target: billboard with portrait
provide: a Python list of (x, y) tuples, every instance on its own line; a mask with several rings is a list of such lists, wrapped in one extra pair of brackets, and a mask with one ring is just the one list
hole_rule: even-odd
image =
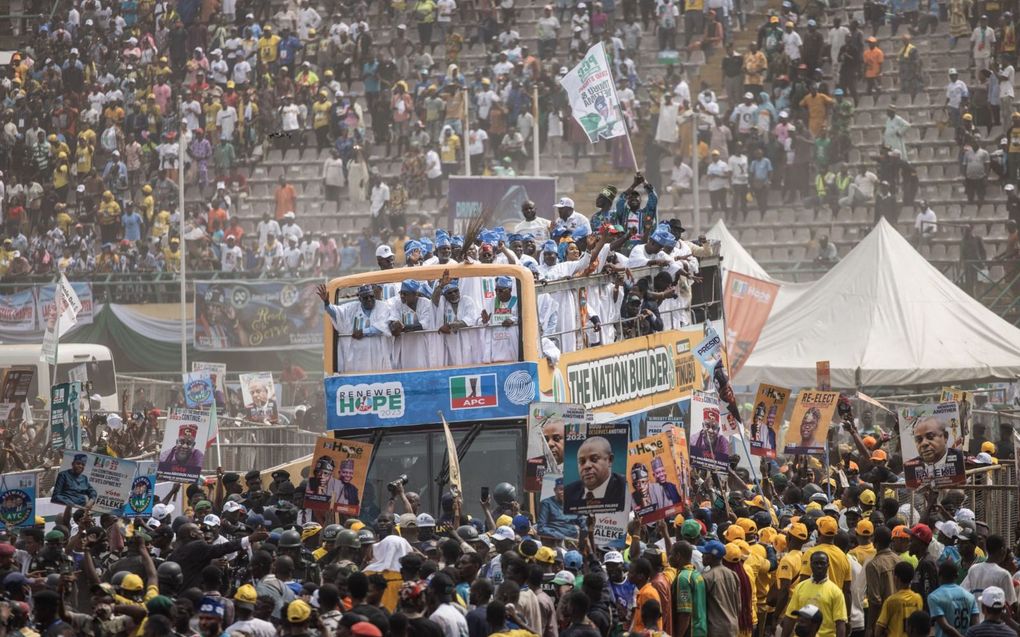
[(748, 429), (750, 451), (752, 455), (772, 458), (776, 457), (780, 431), (783, 421), (785, 411), (790, 395), (790, 389), (762, 383), (758, 388), (752, 407), (752, 412)]
[(556, 179), (548, 177), (480, 177), (450, 176), (449, 181), (448, 203), (449, 209), (449, 227), (456, 233), (462, 233), (472, 219), (487, 214), (489, 227), (501, 226), (511, 233), (517, 224), (525, 220), (522, 211), (522, 204), (529, 200), (536, 203), (536, 210), (538, 218), (551, 219), (554, 215), (553, 206), (556, 200)]
[(790, 423), (784, 440), (783, 453), (787, 455), (805, 454), (810, 455), (824, 455), (829, 427), (837, 406), (839, 392), (810, 390), (802, 390), (798, 395), (791, 414)]
[(631, 509), (645, 524), (674, 516), (683, 510), (683, 501), (680, 489), (673, 447), (673, 436), (671, 432), (664, 432), (644, 438), (628, 443), (627, 473), (630, 483)]
[(137, 470), (137, 463), (135, 462), (109, 456), (65, 449), (60, 469), (52, 493), (51, 502), (76, 506), (85, 506), (87, 502), (92, 502), (92, 511), (101, 513), (120, 513), (130, 494), (132, 482)]
[(905, 482), (912, 489), (929, 483), (939, 487), (966, 482), (964, 440), (958, 402), (952, 401), (904, 407), (899, 410), (900, 436)]
[(571, 514), (591, 514), (621, 512), (627, 509), (629, 497), (628, 483), (625, 477), (627, 466), (627, 449), (629, 434), (629, 424), (587, 424), (583, 426), (565, 423), (564, 480), (564, 512)]
[(81, 449), (82, 445), (80, 417), (80, 403), (82, 396), (82, 384), (77, 382), (55, 384), (51, 388), (51, 404), (50, 415), (51, 447), (54, 451), (64, 449), (68, 450)]
[(372, 445), (362, 441), (339, 439), (327, 436), (318, 438), (311, 460), (304, 500), (305, 506), (310, 509), (317, 510), (335, 511), (347, 516), (357, 516), (360, 511), (362, 497), (372, 455)]
[(199, 281), (195, 283), (196, 290), (194, 307), (195, 328), (194, 345), (196, 350), (213, 351), (226, 349), (237, 350), (260, 350), (322, 347), (322, 305), (315, 291), (320, 280), (292, 281)]

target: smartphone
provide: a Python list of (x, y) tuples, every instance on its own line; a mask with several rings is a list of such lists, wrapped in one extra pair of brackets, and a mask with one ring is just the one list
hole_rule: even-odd
[(482, 487), (481, 488), (481, 500), (484, 501), (488, 501), (489, 499), (489, 495), (490, 491), (488, 486), (484, 486)]

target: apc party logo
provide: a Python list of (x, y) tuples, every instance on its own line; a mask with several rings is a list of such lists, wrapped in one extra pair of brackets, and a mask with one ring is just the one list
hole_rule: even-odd
[(336, 391), (336, 416), (360, 416), (373, 415), (384, 419), (399, 418), (404, 415), (406, 401), (402, 382), (386, 382), (354, 385), (340, 385)]

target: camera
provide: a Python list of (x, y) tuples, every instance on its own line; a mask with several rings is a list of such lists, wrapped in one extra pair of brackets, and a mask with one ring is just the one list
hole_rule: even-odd
[(387, 484), (387, 488), (391, 494), (396, 494), (398, 486), (401, 487), (406, 485), (409, 480), (407, 474), (401, 474), (398, 478), (391, 482)]

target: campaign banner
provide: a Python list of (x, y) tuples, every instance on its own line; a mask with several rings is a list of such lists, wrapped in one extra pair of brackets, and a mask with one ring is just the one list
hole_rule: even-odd
[(373, 446), (363, 441), (340, 439), (327, 436), (318, 438), (312, 456), (304, 498), (305, 506), (310, 509), (324, 511), (335, 511), (347, 516), (356, 516), (360, 514), (361, 501), (372, 455)]
[(541, 490), (543, 476), (547, 471), (562, 475), (564, 455), (564, 433), (568, 422), (572, 428), (593, 422), (593, 413), (584, 409), (582, 405), (566, 403), (536, 402), (530, 406), (528, 414), (528, 440), (524, 487), (526, 492), (536, 492)]
[(29, 391), (35, 372), (34, 368), (19, 369), (15, 368), (3, 370), (3, 376), (0, 382), (0, 403), (23, 403), (27, 400)]
[(100, 513), (121, 513), (130, 495), (132, 483), (137, 471), (137, 463), (135, 462), (103, 455), (66, 449), (63, 454), (63, 460), (53, 489), (52, 502), (84, 506), (86, 500), (94, 501), (92, 511)]
[(450, 422), (479, 421), (527, 417), (529, 406), (537, 399), (538, 375), (536, 364), (527, 362), (494, 365), (465, 369), (425, 370), (375, 374), (345, 374), (324, 378), (328, 430), (339, 430), (428, 424), (440, 422), (439, 411)]
[(621, 550), (625, 547), (627, 525), (629, 520), (629, 511), (601, 513), (593, 514), (594, 522), (594, 539), (596, 547), (602, 550)]
[(237, 350), (264, 350), (297, 348), (322, 348), (322, 303), (314, 291), (321, 280), (302, 280), (294, 282), (274, 281), (199, 281), (195, 283), (196, 290), (194, 308), (195, 329), (194, 344), (196, 350), (213, 351), (226, 349)]
[(215, 401), (215, 386), (211, 376), (208, 372), (200, 371), (192, 371), (183, 374), (183, 390), (186, 406), (193, 409), (198, 408), (209, 407), (213, 405)]
[(673, 435), (666, 432), (630, 442), (628, 446), (627, 459), (627, 474), (630, 480), (632, 510), (645, 524), (674, 516), (683, 511), (683, 504), (673, 449)]
[(276, 389), (271, 371), (238, 375), (241, 387), (242, 399), (248, 420), (255, 422), (278, 423), (278, 404), (276, 394)]
[(50, 414), (51, 446), (52, 450), (76, 450), (82, 448), (80, 416), (80, 403), (82, 396), (82, 384), (77, 382), (55, 384), (51, 387)]
[(958, 403), (959, 407), (961, 428), (964, 438), (967, 438), (970, 433), (970, 419), (973, 402), (973, 392), (952, 387), (943, 387), (940, 391), (940, 396), (938, 402), (948, 402), (952, 401)]
[(581, 426), (574, 425), (565, 427), (564, 474), (564, 512), (571, 514), (590, 514), (624, 512), (629, 508), (629, 490), (625, 475), (627, 468), (627, 448), (629, 437), (629, 423), (598, 424), (592, 423)]
[(930, 483), (937, 487), (966, 483), (964, 440), (959, 405), (955, 402), (940, 402), (900, 408), (898, 414), (905, 483), (910, 488), (915, 488)]
[(826, 391), (831, 391), (831, 379), (830, 362), (826, 360), (827, 361), (816, 361), (816, 385), (819, 390)]
[(57, 313), (57, 292), (61, 294), (63, 313), (60, 335), (66, 334), (72, 327), (92, 324), (95, 310), (92, 286), (88, 282), (70, 282), (63, 276), (59, 284), (42, 286), (38, 290), (37, 315), (40, 322), (39, 329), (43, 328), (46, 324)]
[(172, 408), (167, 416), (157, 470), (157, 479), (189, 484), (196, 482), (200, 477), (204, 463), (206, 444), (209, 437), (212, 414), (208, 411), (190, 409)]
[(797, 396), (784, 441), (783, 453), (787, 455), (803, 454), (814, 455), (824, 455), (827, 435), (838, 402), (839, 392), (811, 390), (802, 390)]
[(772, 458), (776, 457), (779, 435), (786, 407), (790, 397), (790, 389), (763, 383), (759, 385), (755, 398), (749, 430), (749, 441), (750, 451), (752, 455)]
[(28, 289), (11, 294), (0, 294), (0, 333), (32, 333), (40, 330), (37, 315), (37, 305), (35, 295), (32, 289)]
[[(525, 221), (522, 211), (522, 204), (529, 200), (535, 202), (538, 218), (553, 219), (553, 206), (556, 201), (556, 179), (551, 177), (480, 177), (450, 176), (449, 181), (448, 204), (449, 226), (455, 234), (463, 232), (473, 218), (487, 215), (490, 227), (503, 226), (509, 234), (520, 223)], [(536, 236), (536, 242), (548, 238), (548, 229), (544, 229), (542, 236)]]
[(691, 442), (689, 450), (691, 464), (696, 467), (716, 471), (727, 471), (730, 454), (730, 440), (722, 431), (720, 405), (716, 395), (695, 390), (691, 399)]
[(0, 475), (0, 528), (32, 527), (35, 523), (35, 504), (37, 492), (37, 474), (33, 472), (26, 473), (11, 473)]
[(611, 70), (603, 43), (599, 42), (590, 48), (580, 62), (559, 81), (569, 100), (573, 117), (583, 129), (591, 143), (622, 136), (627, 134), (626, 122), (623, 116)]
[(779, 285), (732, 271), (728, 271), (723, 299), (726, 321), (725, 327), (727, 352), (730, 372), (733, 377), (737, 376), (751, 354), (759, 338), (779, 292)]
[(125, 504), (121, 515), (128, 518), (135, 517), (147, 518), (151, 517), (156, 495), (156, 463), (150, 460), (136, 462), (136, 473), (132, 481), (130, 494)]
[(213, 382), (215, 401), (217, 408), (221, 411), (226, 408), (226, 395), (225, 386), (227, 370), (227, 365), (222, 363), (216, 363), (197, 361), (192, 361), (192, 372), (208, 372)]

